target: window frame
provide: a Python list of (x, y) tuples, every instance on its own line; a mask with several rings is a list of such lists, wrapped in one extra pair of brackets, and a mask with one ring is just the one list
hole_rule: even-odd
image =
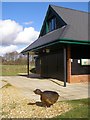
[(56, 17), (54, 17), (50, 19), (48, 23), (48, 28), (49, 32), (50, 32), (56, 29)]

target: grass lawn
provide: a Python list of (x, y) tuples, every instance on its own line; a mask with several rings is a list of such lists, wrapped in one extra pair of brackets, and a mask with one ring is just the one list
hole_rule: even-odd
[(67, 101), (70, 105), (71, 103), (72, 109), (71, 110), (61, 115), (56, 117), (57, 118), (60, 120), (60, 118), (89, 118), (90, 117), (88, 113), (89, 113), (90, 107), (90, 98), (88, 99), (72, 100), (68, 101)]
[(5, 76), (15, 76), (19, 74), (17, 73), (27, 73), (27, 65), (0, 65), (0, 70), (2, 70), (2, 72), (0, 72), (0, 75)]

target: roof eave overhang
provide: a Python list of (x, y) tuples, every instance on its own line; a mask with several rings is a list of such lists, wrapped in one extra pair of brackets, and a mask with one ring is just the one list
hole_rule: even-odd
[(66, 44), (70, 44), (73, 45), (71, 44), (84, 45), (90, 45), (90, 40), (74, 40), (66, 38), (62, 38), (57, 40), (56, 40), (52, 42), (39, 46), (36, 47), (28, 50), (26, 51), (22, 51), (23, 54), (25, 54), (29, 52), (32, 53), (43, 48), (48, 47), (54, 45), (58, 43)]
[(59, 39), (60, 44), (61, 42), (64, 43), (77, 44), (86, 45), (90, 45), (90, 40), (77, 40), (66, 38), (63, 38)]

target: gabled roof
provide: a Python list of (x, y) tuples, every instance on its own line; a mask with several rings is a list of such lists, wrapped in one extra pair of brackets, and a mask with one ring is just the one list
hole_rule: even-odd
[(61, 16), (61, 17), (67, 24), (68, 26), (69, 24), (69, 28), (64, 36), (64, 38), (67, 38), (79, 40), (88, 40), (88, 14), (90, 13), (86, 12), (80, 11), (66, 8), (62, 7), (55, 6), (51, 5), (52, 9), (60, 16)]
[(49, 5), (45, 18), (41, 29), (39, 37), (40, 37), (44, 29), (45, 29), (46, 23), (50, 17), (51, 16), (53, 15), (54, 17), (55, 15), (58, 20), (59, 21), (61, 21), (58, 23), (64, 25), (62, 26), (67, 25), (63, 19), (61, 19), (61, 17), (56, 13), (57, 12), (53, 10), (55, 9), (52, 9), (51, 5)]
[[(39, 47), (44, 46), (50, 43), (57, 41), (64, 43), (76, 43), (77, 41), (77, 44), (81, 42), (82, 45), (83, 43), (88, 44), (90, 42), (88, 38), (88, 13), (86, 12), (84, 12), (76, 10), (66, 8), (50, 5), (48, 9), (49, 12), (49, 8), (56, 16), (56, 17), (60, 17), (60, 19), (66, 23), (64, 27), (60, 28), (48, 33), (47, 34), (43, 36), (39, 36), (39, 38), (25, 49), (21, 52), (24, 53), (28, 51), (33, 50)], [(44, 27), (48, 14), (47, 12), (43, 25), (42, 24), (42, 28), (40, 33), (41, 35), (42, 30)]]

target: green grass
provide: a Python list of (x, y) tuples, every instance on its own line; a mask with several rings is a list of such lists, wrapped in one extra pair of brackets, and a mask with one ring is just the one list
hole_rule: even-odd
[(27, 73), (27, 65), (0, 65), (0, 70), (2, 70), (2, 72), (0, 72), (0, 75), (5, 76), (15, 76), (19, 74), (20, 73)]
[(70, 104), (71, 104), (72, 108), (71, 110), (61, 115), (56, 117), (56, 118), (60, 119), (61, 118), (88, 118), (89, 116), (88, 117), (89, 113), (88, 115), (89, 111), (90, 105), (89, 107), (90, 103), (90, 98), (88, 99), (72, 100), (66, 102)]

